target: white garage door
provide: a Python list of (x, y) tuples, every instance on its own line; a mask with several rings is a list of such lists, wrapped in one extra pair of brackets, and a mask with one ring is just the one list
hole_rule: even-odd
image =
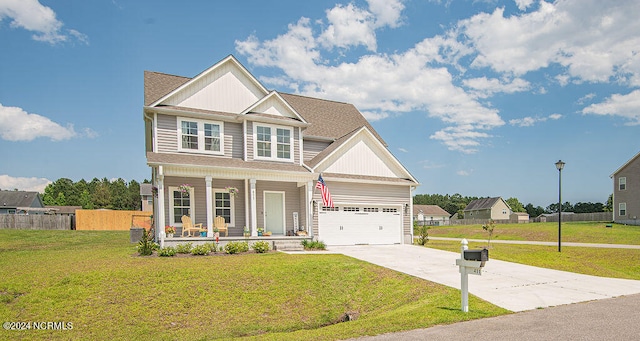
[(401, 209), (397, 206), (373, 206), (351, 205), (337, 205), (333, 208), (321, 208), (319, 213), (318, 220), (319, 227), (318, 238), (328, 245), (382, 244), (392, 244), (401, 243), (402, 237), (402, 222)]

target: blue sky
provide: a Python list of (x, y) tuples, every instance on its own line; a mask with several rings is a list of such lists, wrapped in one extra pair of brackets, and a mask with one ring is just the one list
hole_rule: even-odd
[(73, 180), (103, 178), (141, 181), (151, 175), (144, 156), (143, 105), (143, 70), (193, 77), (231, 53), (269, 89), (354, 103), (388, 143), (388, 148), (422, 184), (415, 193), (461, 194), (465, 196), (502, 196), (545, 207), (557, 201), (558, 173), (554, 164), (559, 158), (566, 162), (563, 174), (563, 202), (605, 202), (613, 187), (609, 175), (640, 151), (640, 20), (640, 3), (635, 0), (605, 1), (596, 0), (548, 1), (523, 0), (499, 1), (360, 0), (354, 1), (146, 1), (142, 0), (64, 1), (0, 0), (0, 152), (0, 189), (42, 190), (47, 183), (65, 177)]

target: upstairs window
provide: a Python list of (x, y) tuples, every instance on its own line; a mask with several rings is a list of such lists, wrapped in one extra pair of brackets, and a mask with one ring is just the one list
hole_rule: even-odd
[(626, 190), (626, 177), (620, 177), (619, 180), (619, 190)]
[(178, 118), (178, 150), (183, 151), (217, 154), (223, 154), (223, 122), (216, 122), (206, 121), (188, 118)]
[(287, 161), (293, 161), (292, 154), (292, 138), (293, 132), (292, 128), (280, 127), (258, 124), (256, 124), (254, 129), (255, 143), (254, 141), (255, 155), (256, 159)]

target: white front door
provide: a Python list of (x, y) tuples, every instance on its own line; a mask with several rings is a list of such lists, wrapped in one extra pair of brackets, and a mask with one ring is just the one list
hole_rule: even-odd
[(285, 235), (285, 219), (284, 196), (284, 192), (274, 192), (264, 191), (264, 212), (265, 230), (273, 233), (274, 234)]

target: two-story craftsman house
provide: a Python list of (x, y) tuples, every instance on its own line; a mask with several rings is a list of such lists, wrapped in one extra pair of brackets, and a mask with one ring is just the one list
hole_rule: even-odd
[[(174, 226), (180, 232), (182, 215), (190, 216), (194, 223), (202, 223), (211, 238), (214, 218), (221, 215), (229, 225), (229, 236), (242, 236), (245, 226), (254, 237), (260, 227), (276, 236), (286, 236), (301, 230), (309, 235), (330, 245), (411, 243), (412, 191), (419, 183), (386, 148), (386, 144), (357, 109), (350, 104), (269, 91), (233, 57), (229, 56), (193, 78), (150, 72), (144, 74), (145, 101), (144, 111), (147, 164), (151, 167), (155, 198), (154, 217), (156, 226)], [(315, 183), (321, 174), (332, 196), (334, 207), (325, 207)], [(164, 229), (159, 228), (157, 238), (165, 238)]]

